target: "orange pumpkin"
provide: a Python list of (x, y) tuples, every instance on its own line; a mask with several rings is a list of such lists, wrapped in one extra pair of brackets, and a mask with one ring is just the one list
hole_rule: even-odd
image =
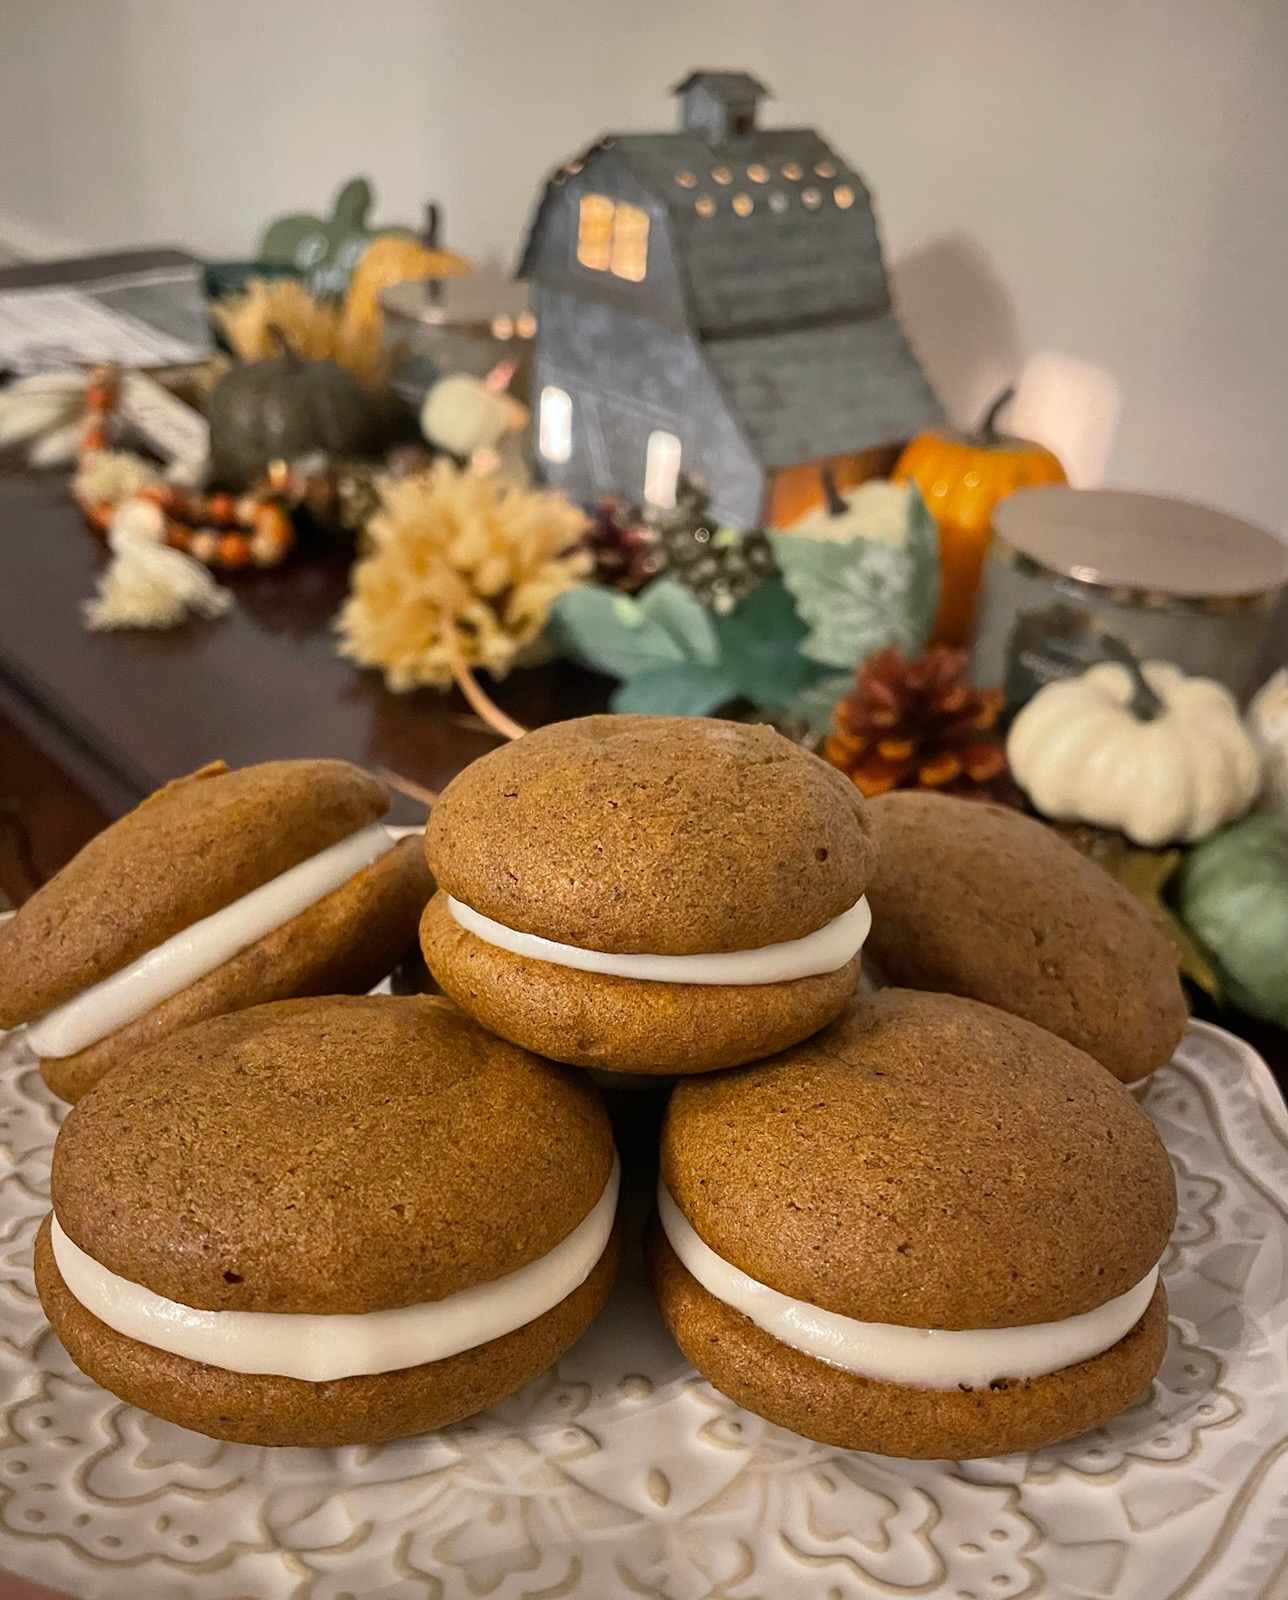
[(1014, 389), (1009, 387), (993, 402), (976, 434), (937, 430), (917, 436), (905, 447), (892, 475), (896, 481), (915, 480), (940, 530), (941, 594), (931, 642), (962, 645), (970, 639), (984, 555), (991, 539), (993, 510), (1001, 500), (1018, 488), (1068, 481), (1057, 456), (1038, 443), (997, 433), (997, 416), (1013, 397)]

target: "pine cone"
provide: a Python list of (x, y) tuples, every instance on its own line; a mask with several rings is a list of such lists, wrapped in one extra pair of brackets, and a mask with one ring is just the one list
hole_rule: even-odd
[(677, 489), (675, 508), (657, 515), (655, 523), (670, 574), (692, 592), (705, 607), (726, 615), (776, 571), (772, 548), (763, 529), (743, 531), (721, 526), (708, 514), (709, 496), (699, 485), (682, 477)]
[(958, 796), (984, 798), (1012, 805), (1021, 805), (1020, 793), (1010, 778), (1003, 739), (996, 727), (1004, 701), (1000, 689), (978, 690), (965, 681), (966, 653), (939, 645), (911, 663), (893, 646), (876, 653), (856, 669), (856, 688), (834, 707), (831, 731), (823, 747), (824, 758), (848, 775), (863, 795), (870, 797), (898, 788), (920, 788)]
[(594, 559), (594, 581), (626, 593), (633, 593), (658, 574), (667, 563), (655, 531), (646, 524), (638, 510), (610, 497), (606, 497), (597, 504), (586, 539), (586, 544)]

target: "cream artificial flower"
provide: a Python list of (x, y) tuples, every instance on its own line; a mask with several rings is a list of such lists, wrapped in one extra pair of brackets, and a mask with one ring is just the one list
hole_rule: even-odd
[(558, 493), (512, 487), (440, 460), (424, 473), (380, 484), (381, 509), (366, 528), (371, 550), (353, 569), (350, 594), (337, 619), (341, 654), (363, 666), (381, 668), (388, 688), (400, 693), (422, 686), (448, 687), (457, 663), (503, 677), (519, 652), (541, 633), (554, 598), (586, 577), (593, 561), (580, 542), (587, 524), (584, 516)]

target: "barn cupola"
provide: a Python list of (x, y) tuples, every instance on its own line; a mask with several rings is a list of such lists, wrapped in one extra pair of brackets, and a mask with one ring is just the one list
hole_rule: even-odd
[(698, 70), (691, 73), (675, 86), (673, 91), (681, 100), (681, 126), (683, 130), (697, 134), (713, 144), (748, 136), (755, 131), (758, 102), (770, 93), (765, 85), (745, 72)]

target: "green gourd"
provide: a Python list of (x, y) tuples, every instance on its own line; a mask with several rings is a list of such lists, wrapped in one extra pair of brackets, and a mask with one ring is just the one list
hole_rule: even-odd
[(349, 456), (366, 454), (377, 441), (381, 421), (373, 398), (352, 375), (330, 360), (304, 360), (295, 354), (278, 331), (281, 355), (233, 367), (215, 386), (208, 408), (214, 481), (230, 488), (246, 488), (258, 480), (275, 460), (292, 461), (315, 452)]
[(314, 294), (342, 295), (353, 268), (372, 238), (387, 233), (414, 238), (414, 229), (397, 226), (374, 228), (367, 223), (374, 196), (369, 180), (357, 176), (344, 184), (338, 193), (330, 217), (301, 213), (284, 216), (269, 224), (259, 244), (258, 255), (261, 260), (299, 271)]
[(1178, 881), (1178, 904), (1185, 924), (1213, 955), (1226, 979), (1226, 991), (1233, 1003), (1253, 1015), (1288, 1028), (1288, 812), (1269, 810), (1257, 812), (1217, 833), (1190, 851)]

